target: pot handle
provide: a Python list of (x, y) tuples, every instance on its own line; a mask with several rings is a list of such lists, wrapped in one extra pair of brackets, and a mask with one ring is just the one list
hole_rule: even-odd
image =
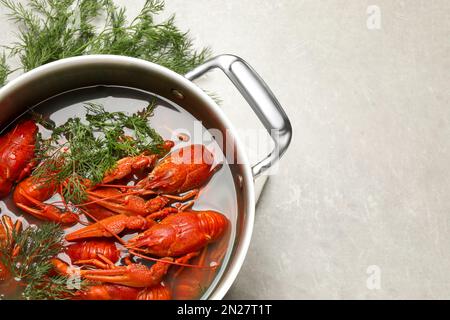
[(186, 74), (185, 77), (191, 81), (196, 79), (213, 69), (219, 68), (224, 72), (250, 105), (271, 136), (275, 144), (274, 150), (262, 160), (252, 167), (253, 176), (256, 178), (276, 163), (286, 151), (290, 143), (292, 135), (292, 126), (285, 112), (276, 98), (268, 86), (250, 65), (242, 59), (236, 56), (228, 54), (224, 54), (211, 59)]

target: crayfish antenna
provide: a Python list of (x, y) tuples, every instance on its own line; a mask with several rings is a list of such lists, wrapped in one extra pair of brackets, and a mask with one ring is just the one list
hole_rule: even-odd
[(145, 260), (159, 262), (164, 262), (168, 264), (175, 265), (183, 267), (187, 267), (203, 269), (209, 269), (216, 268), (216, 266), (212, 266), (194, 265), (186, 263), (181, 262), (179, 262), (184, 260), (178, 260), (184, 258), (184, 257), (178, 259), (174, 261), (171, 261), (163, 260), (167, 258), (154, 258), (146, 256), (137, 252), (138, 251), (146, 251), (143, 249), (133, 249), (135, 250), (129, 249), (129, 253)]

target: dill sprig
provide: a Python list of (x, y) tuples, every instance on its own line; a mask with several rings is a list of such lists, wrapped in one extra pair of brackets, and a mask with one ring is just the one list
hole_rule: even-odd
[(4, 52), (0, 57), (0, 84), (5, 83), (8, 76), (11, 72), (10, 67), (7, 65), (6, 60), (6, 56)]
[(81, 203), (85, 198), (87, 185), (85, 179), (89, 179), (92, 184), (100, 183), (103, 179), (105, 173), (113, 167), (119, 159), (128, 156), (135, 156), (145, 152), (163, 155), (163, 138), (148, 124), (156, 104), (154, 100), (143, 110), (134, 114), (128, 115), (122, 112), (108, 112), (101, 105), (90, 103), (85, 105), (87, 112), (84, 122), (79, 118), (70, 118), (61, 126), (53, 127), (46, 122), (47, 128), (53, 131), (49, 139), (39, 139), (37, 159), (41, 164), (33, 171), (33, 176), (40, 177), (49, 177), (52, 181), (63, 185), (63, 196), (65, 200), (74, 203)]
[(52, 223), (45, 223), (38, 227), (28, 227), (22, 231), (14, 230), (8, 235), (6, 240), (0, 246), (0, 259), (17, 282), (24, 285), (22, 293), (23, 298), (28, 300), (43, 299), (67, 299), (75, 292), (67, 286), (67, 277), (61, 276), (51, 276), (50, 273), (53, 267), (50, 259), (58, 255), (63, 249), (63, 237), (64, 233), (59, 225)]
[[(200, 64), (209, 56), (210, 52), (208, 48), (197, 50), (193, 48), (192, 42), (187, 32), (183, 32), (176, 27), (174, 15), (160, 23), (155, 22), (155, 16), (161, 13), (164, 9), (164, 1), (158, 0), (147, 0), (137, 17), (128, 23), (125, 9), (115, 5), (113, 0), (29, 0), (26, 6), (15, 0), (0, 0), (0, 4), (9, 9), (9, 17), (19, 24), (19, 40), (8, 48), (11, 55), (18, 55), (23, 71), (28, 71), (39, 66), (62, 58), (90, 54), (113, 54), (129, 56), (151, 61), (183, 74)], [(5, 60), (0, 60), (0, 79), (4, 81), (1, 70), (8, 70)]]
[[(68, 277), (60, 275), (55, 275), (50, 277), (45, 278), (45, 281), (35, 282), (30, 285), (26, 286), (22, 294), (25, 300), (65, 300), (69, 299), (74, 296), (76, 291), (69, 286), (68, 283), (70, 279)], [(79, 285), (80, 289), (86, 285), (85, 281), (80, 279)]]

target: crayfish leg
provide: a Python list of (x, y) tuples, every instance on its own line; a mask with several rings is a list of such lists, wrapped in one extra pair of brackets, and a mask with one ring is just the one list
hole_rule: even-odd
[(179, 209), (171, 207), (167, 208), (165, 208), (159, 211), (153, 213), (147, 216), (147, 219), (155, 220), (159, 220), (164, 218), (170, 215), (170, 214), (174, 214), (179, 212)]
[(99, 253), (98, 252), (97, 257), (98, 258), (91, 259), (79, 260), (74, 262), (75, 265), (91, 265), (101, 269), (112, 269), (116, 267), (114, 263), (104, 255)]
[(73, 264), (76, 265), (88, 265), (96, 267), (102, 269), (108, 269), (109, 265), (103, 262), (98, 259), (89, 259), (85, 260), (79, 260), (74, 262)]
[(167, 198), (178, 201), (182, 202), (192, 198), (197, 198), (199, 194), (199, 189), (194, 189), (181, 196), (169, 195), (163, 195)]

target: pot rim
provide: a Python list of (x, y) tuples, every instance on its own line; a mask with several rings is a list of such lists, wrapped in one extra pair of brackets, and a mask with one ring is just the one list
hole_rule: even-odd
[(212, 109), (217, 115), (220, 120), (231, 133), (233, 138), (236, 151), (242, 161), (242, 178), (244, 193), (246, 197), (245, 211), (246, 215), (242, 228), (238, 247), (236, 247), (236, 238), (233, 242), (233, 251), (225, 266), (221, 268), (226, 268), (221, 275), (216, 284), (213, 288), (207, 299), (218, 300), (223, 298), (234, 282), (243, 264), (250, 245), (254, 225), (255, 205), (255, 198), (254, 183), (252, 171), (247, 155), (244, 150), (241, 140), (234, 126), (219, 106), (214, 102), (212, 98), (191, 81), (187, 79), (183, 76), (167, 68), (152, 62), (132, 57), (116, 55), (103, 55), (89, 55), (65, 58), (38, 67), (23, 74), (12, 80), (0, 89), (0, 101), (7, 97), (25, 83), (44, 77), (49, 73), (63, 69), (69, 66), (80, 65), (88, 63), (92, 64), (109, 62), (111, 63), (135, 65), (161, 73), (173, 78), (182, 83)]

